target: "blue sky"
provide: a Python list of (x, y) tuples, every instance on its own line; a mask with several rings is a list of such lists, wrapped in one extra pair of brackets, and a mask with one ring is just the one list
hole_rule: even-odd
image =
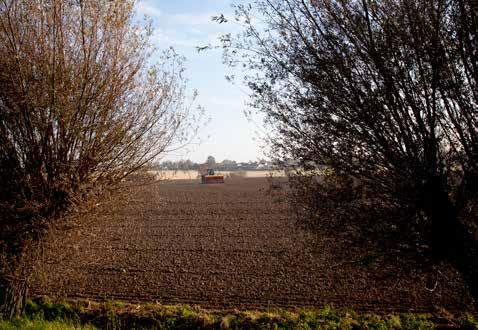
[(246, 88), (236, 86), (226, 81), (225, 75), (231, 73), (231, 69), (222, 64), (220, 49), (198, 53), (195, 47), (210, 44), (217, 44), (217, 37), (226, 32), (233, 32), (237, 28), (230, 24), (218, 24), (210, 20), (212, 16), (223, 13), (227, 16), (233, 12), (231, 5), (234, 0), (140, 0), (137, 6), (137, 12), (141, 15), (148, 15), (153, 21), (155, 31), (152, 40), (154, 44), (159, 50), (172, 47), (180, 54), (186, 57), (186, 76), (189, 80), (188, 87), (190, 91), (196, 90), (200, 93), (196, 102), (204, 107), (210, 120), (207, 126), (201, 130), (199, 138), (202, 142), (198, 145), (192, 145), (185, 149), (167, 155), (164, 159), (189, 159), (199, 162), (205, 161), (208, 155), (213, 155), (219, 162), (226, 158), (240, 161), (255, 160), (262, 157), (261, 147), (262, 143), (258, 138), (257, 132), (260, 131), (261, 121), (258, 117), (248, 120), (244, 114), (248, 97)]

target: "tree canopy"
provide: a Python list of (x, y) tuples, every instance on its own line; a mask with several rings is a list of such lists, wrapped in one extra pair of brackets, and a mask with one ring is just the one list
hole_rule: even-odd
[[(380, 207), (398, 208), (407, 211), (407, 222), (420, 225), (431, 238), (433, 250), (437, 256), (457, 256), (456, 244), (461, 245), (478, 230), (478, 19), (476, 2), (465, 0), (388, 0), (384, 1), (362, 0), (259, 0), (247, 5), (237, 5), (235, 20), (245, 28), (239, 36), (223, 35), (224, 60), (233, 67), (242, 67), (247, 73), (245, 79), (251, 90), (252, 106), (266, 115), (266, 123), (273, 133), (270, 138), (271, 154), (280, 160), (294, 159), (300, 161), (301, 167), (313, 170), (322, 166), (365, 187), (367, 194), (362, 201)], [(320, 185), (313, 191), (320, 193)], [(475, 281), (475, 295), (478, 289)]]
[(134, 2), (128, 0), (114, 1), (38, 1), (7, 0), (0, 5), (0, 208), (13, 217), (49, 214), (95, 186), (116, 183), (185, 137), (189, 110), (184, 104), (184, 87), (182, 59), (171, 50), (165, 53), (156, 65), (148, 65), (153, 49), (149, 41), (151, 28), (134, 23)]
[(0, 213), (0, 317), (11, 317), (23, 311), (29, 278), (33, 267), (27, 257), (30, 253), (27, 242), (36, 242), (57, 217), (74, 203), (81, 203), (93, 191), (104, 190), (120, 183), (125, 178), (170, 148), (179, 146), (194, 134), (195, 120), (191, 116), (191, 107), (185, 104), (185, 81), (183, 77), (183, 59), (172, 50), (165, 51), (156, 64), (151, 64), (154, 49), (148, 40), (152, 32), (150, 24), (136, 23), (133, 0), (85, 0), (77, 1), (49, 0), (43, 1), (5, 0), (0, 2)]

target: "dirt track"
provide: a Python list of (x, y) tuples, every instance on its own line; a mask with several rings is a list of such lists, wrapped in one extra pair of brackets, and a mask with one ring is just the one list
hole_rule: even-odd
[(470, 301), (459, 276), (451, 267), (441, 267), (438, 277), (436, 270), (425, 269), (412, 258), (379, 257), (366, 265), (357, 261), (356, 251), (349, 250), (336, 238), (321, 237), (315, 240), (313, 235), (298, 228), (289, 217), (285, 203), (266, 194), (267, 183), (265, 179), (232, 179), (223, 185), (200, 185), (196, 182), (184, 181), (135, 189), (124, 203), (115, 207), (107, 204), (88, 215), (89, 226), (67, 230), (63, 238), (50, 241), (42, 267), (37, 274), (43, 274), (33, 289), (33, 293), (77, 297), (132, 300), (150, 300), (165, 303), (179, 303), (198, 304), (207, 307), (237, 307), (260, 308), (271, 306), (321, 306), (325, 304), (362, 310), (429, 311), (441, 306), (451, 310), (463, 310)]

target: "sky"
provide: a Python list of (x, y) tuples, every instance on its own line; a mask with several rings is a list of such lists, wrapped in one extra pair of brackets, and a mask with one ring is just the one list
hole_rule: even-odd
[(220, 24), (211, 21), (211, 17), (222, 13), (230, 17), (233, 12), (231, 5), (235, 0), (140, 0), (136, 7), (138, 15), (148, 15), (153, 21), (154, 33), (151, 40), (158, 51), (172, 47), (178, 53), (186, 57), (186, 70), (185, 75), (188, 80), (188, 89), (191, 95), (195, 89), (199, 94), (195, 103), (205, 108), (206, 116), (209, 120), (207, 125), (201, 129), (196, 140), (200, 144), (192, 144), (184, 149), (170, 153), (163, 158), (168, 160), (189, 159), (196, 162), (205, 162), (207, 156), (212, 155), (219, 161), (229, 159), (242, 162), (264, 158), (263, 147), (260, 137), (261, 125), (262, 121), (257, 115), (247, 119), (243, 111), (247, 109), (248, 91), (239, 81), (235, 85), (227, 81), (224, 77), (233, 71), (222, 63), (222, 51), (218, 49), (205, 51), (198, 53), (196, 47), (211, 44), (217, 44), (217, 37), (223, 33), (232, 32), (237, 32), (237, 28), (232, 24)]

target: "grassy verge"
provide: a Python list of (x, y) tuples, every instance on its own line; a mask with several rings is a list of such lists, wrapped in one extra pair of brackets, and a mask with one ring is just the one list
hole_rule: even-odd
[[(0, 322), (0, 330), (13, 329), (165, 329), (433, 329), (436, 325), (432, 316), (424, 314), (392, 314), (388, 315), (360, 314), (352, 312), (339, 312), (327, 307), (320, 310), (302, 310), (292, 311), (284, 309), (275, 309), (267, 311), (250, 311), (230, 310), (226, 311), (212, 310), (205, 310), (201, 308), (181, 305), (177, 306), (167, 306), (156, 304), (126, 304), (119, 302), (110, 302), (102, 303), (86, 301), (53, 302), (44, 298), (28, 302), (25, 318), (17, 320)], [(446, 324), (461, 329), (478, 329), (478, 324), (471, 315), (465, 314), (459, 317), (448, 319)]]

